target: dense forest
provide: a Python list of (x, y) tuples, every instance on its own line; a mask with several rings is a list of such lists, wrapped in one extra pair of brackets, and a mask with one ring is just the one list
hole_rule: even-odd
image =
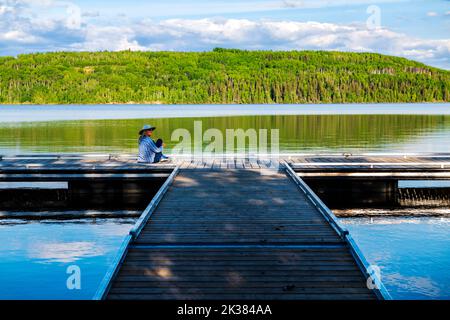
[(238, 104), (259, 103), (355, 103), (378, 102), (435, 102), (450, 101), (450, 71), (442, 70), (402, 58), (370, 53), (351, 53), (320, 51), (247, 51), (217, 48), (211, 52), (63, 52), (28, 54), (15, 57), (0, 57), (0, 103), (7, 104), (25, 103), (42, 104), (151, 103), (185, 104), (196, 103)]

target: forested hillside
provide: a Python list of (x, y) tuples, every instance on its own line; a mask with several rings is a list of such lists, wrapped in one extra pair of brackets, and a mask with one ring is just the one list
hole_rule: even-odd
[(224, 103), (353, 103), (376, 102), (433, 102), (450, 101), (450, 72), (405, 59), (377, 54), (357, 53), (298, 51), (281, 52), (216, 49), (211, 52), (68, 52), (29, 54), (16, 57), (0, 57), (0, 103), (33, 103), (37, 104), (52, 103), (64, 104), (75, 103)]

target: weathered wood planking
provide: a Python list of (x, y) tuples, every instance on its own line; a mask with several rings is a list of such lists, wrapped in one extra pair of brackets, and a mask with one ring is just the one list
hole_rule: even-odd
[[(340, 238), (309, 202), (296, 186), (283, 173), (269, 176), (262, 176), (259, 170), (237, 170), (227, 169), (219, 172), (213, 171), (184, 171), (175, 180), (155, 214), (146, 226), (135, 243), (139, 244), (176, 243), (195, 243), (199, 242), (218, 243), (302, 243), (319, 241), (328, 242), (341, 242)], [(290, 226), (283, 222), (283, 218), (304, 219), (314, 219), (319, 225), (312, 229), (301, 226)], [(192, 223), (188, 220), (196, 219), (204, 224)], [(168, 223), (163, 219), (172, 219), (173, 223)], [(284, 211), (293, 207), (295, 211)], [(230, 218), (239, 218), (231, 222)], [(205, 214), (204, 210), (211, 211)], [(260, 223), (263, 218), (266, 222)]]
[(131, 249), (108, 295), (108, 299), (261, 299), (373, 299), (376, 297), (367, 289), (363, 276), (346, 248), (326, 249), (259, 249), (245, 249), (237, 248), (219, 249), (198, 247), (198, 249), (135, 249)]
[(219, 170), (182, 169), (138, 237), (132, 243), (121, 267), (111, 285), (106, 299), (313, 299), (376, 299), (375, 294), (367, 288), (365, 278), (343, 240), (294, 183), (285, 174), (261, 175), (261, 171), (256, 169), (229, 169), (226, 161), (226, 167)]
[(298, 158), (287, 160), (289, 164), (301, 177), (312, 178), (360, 179), (383, 180), (389, 179), (396, 180), (423, 180), (427, 179), (432, 180), (446, 180), (450, 179), (450, 157), (447, 155), (437, 155), (435, 156), (353, 156), (348, 157), (336, 156), (313, 156)]
[[(230, 155), (195, 159), (181, 158), (174, 157), (173, 163), (148, 164), (136, 163), (136, 158), (130, 155), (28, 155), (26, 156), (0, 157), (0, 172), (54, 172), (65, 171), (80, 172), (113, 172), (117, 173), (122, 171), (139, 173), (143, 171), (160, 172), (174, 169), (178, 164), (181, 168), (217, 170), (226, 169), (243, 169), (259, 169), (265, 167), (265, 161), (263, 157), (251, 156), (234, 156)], [(309, 171), (325, 171), (334, 169), (340, 172), (351, 171), (409, 171), (413, 172), (428, 171), (450, 171), (450, 158), (449, 154), (421, 155), (367, 155), (363, 156), (359, 155), (344, 156), (340, 155), (297, 155), (278, 154), (279, 162), (286, 161), (296, 170)]]

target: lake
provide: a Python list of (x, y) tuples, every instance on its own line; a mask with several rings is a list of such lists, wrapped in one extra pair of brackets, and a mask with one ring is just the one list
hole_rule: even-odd
[(379, 266), (381, 270), (381, 280), (393, 299), (450, 299), (450, 218), (420, 218), (398, 217), (375, 217), (373, 218), (349, 218), (341, 219), (344, 226), (348, 228), (364, 255), (370, 264)]
[[(84, 219), (69, 221), (50, 221), (33, 222), (18, 220), (0, 220), (0, 299), (92, 299), (105, 273), (112, 262), (123, 239), (134, 223), (134, 219)], [(422, 218), (394, 217), (386, 218), (376, 217), (374, 218), (346, 218), (341, 220), (349, 230), (369, 262), (380, 267), (382, 280), (387, 289), (394, 299), (450, 299), (450, 274), (448, 270), (450, 263), (450, 218)], [(68, 277), (67, 268), (74, 265), (79, 266), (81, 273), (81, 290), (68, 290), (66, 283)]]
[[(83, 106), (0, 106), (0, 154), (101, 152), (106, 153), (135, 153), (137, 149), (137, 131), (147, 122), (157, 127), (156, 135), (165, 139), (169, 154), (176, 142), (169, 140), (174, 129), (184, 128), (193, 133), (194, 121), (201, 121), (203, 129), (215, 128), (224, 133), (226, 129), (280, 129), (280, 153), (306, 152), (310, 153), (341, 152), (365, 153), (372, 152), (414, 153), (450, 151), (450, 104), (403, 104), (399, 105), (332, 105), (272, 106)], [(71, 221), (52, 221), (32, 222), (0, 219), (0, 299), (91, 299), (125, 236), (133, 224), (133, 219), (87, 219)], [(342, 219), (370, 263), (379, 265), (382, 270), (382, 279), (393, 299), (450, 299), (450, 281), (448, 269), (450, 265), (450, 218), (387, 218), (350, 218)], [(67, 290), (67, 266), (78, 265), (82, 273), (82, 290)]]
[[(0, 299), (92, 299), (100, 283), (109, 267), (113, 261), (124, 238), (134, 224), (135, 219), (89, 219), (66, 221), (49, 220), (40, 222), (8, 219), (0, 221)], [(80, 268), (81, 276), (81, 289), (69, 290), (66, 283), (69, 276), (66, 269), (71, 266), (76, 266)]]
[(328, 152), (396, 152), (448, 152), (450, 143), (450, 104), (396, 104), (394, 105), (362, 105), (238, 106), (146, 106), (138, 105), (114, 106), (0, 106), (0, 154), (41, 153), (73, 153), (80, 152), (135, 153), (137, 149), (137, 133), (144, 123), (149, 123), (157, 127), (156, 136), (165, 139), (168, 154), (177, 142), (170, 139), (174, 129), (185, 128), (192, 133), (194, 129), (194, 121), (201, 121), (203, 129), (215, 128), (224, 133), (226, 129), (279, 129), (279, 149), (281, 153), (309, 152), (313, 153)]

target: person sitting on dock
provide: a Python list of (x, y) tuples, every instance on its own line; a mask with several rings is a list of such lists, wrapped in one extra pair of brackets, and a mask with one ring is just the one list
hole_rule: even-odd
[(168, 161), (168, 157), (162, 154), (165, 145), (162, 139), (158, 139), (155, 143), (151, 138), (153, 131), (157, 128), (150, 125), (144, 125), (142, 129), (139, 132), (140, 137), (139, 140), (139, 149), (138, 162), (149, 163), (156, 163), (161, 162)]

